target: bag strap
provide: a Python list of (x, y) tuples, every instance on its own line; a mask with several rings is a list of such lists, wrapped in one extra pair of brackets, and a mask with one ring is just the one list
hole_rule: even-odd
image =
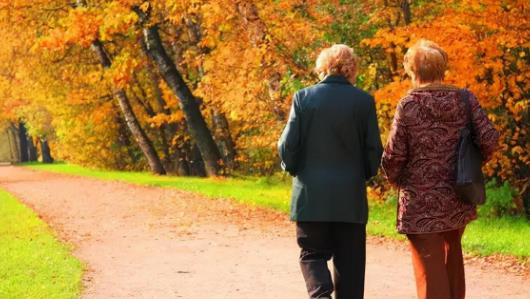
[(468, 121), (466, 125), (470, 130), (472, 133), (474, 128), (473, 122), (472, 111), (471, 105), (469, 99), (469, 91), (466, 89), (460, 89), (459, 92), (459, 96), (465, 104), (466, 108), (467, 115), (468, 117)]

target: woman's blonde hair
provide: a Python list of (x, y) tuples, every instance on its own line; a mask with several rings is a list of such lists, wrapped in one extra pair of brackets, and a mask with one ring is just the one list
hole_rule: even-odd
[(321, 79), (328, 75), (341, 75), (346, 77), (352, 84), (355, 80), (358, 62), (358, 58), (355, 54), (353, 49), (343, 44), (336, 44), (328, 48), (323, 49), (316, 60), (316, 66), (315, 70)]
[(442, 48), (432, 41), (422, 39), (410, 48), (408, 50), (404, 57), (404, 66), (405, 70), (410, 77), (420, 82), (431, 82), (445, 79), (444, 78), (446, 69), (447, 69), (448, 59), (447, 53)]

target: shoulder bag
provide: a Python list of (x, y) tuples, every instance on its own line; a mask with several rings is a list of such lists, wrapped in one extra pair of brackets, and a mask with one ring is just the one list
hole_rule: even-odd
[(486, 199), (484, 179), (482, 171), (482, 166), (483, 158), (480, 150), (473, 140), (474, 130), (471, 105), (469, 101), (469, 91), (465, 90), (459, 90), (459, 96), (464, 102), (466, 107), (468, 120), (466, 126), (461, 130), (458, 143), (456, 184), (455, 191), (460, 200), (466, 203), (477, 205), (484, 204)]

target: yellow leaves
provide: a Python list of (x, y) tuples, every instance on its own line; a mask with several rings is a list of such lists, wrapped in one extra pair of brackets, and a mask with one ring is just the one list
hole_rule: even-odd
[(151, 128), (159, 128), (163, 125), (169, 123), (169, 115), (161, 114), (157, 114), (156, 116), (150, 117), (148, 121), (151, 126)]
[(114, 87), (119, 88), (126, 88), (131, 81), (133, 73), (135, 72), (140, 65), (140, 61), (128, 52), (124, 51), (115, 57), (111, 67), (105, 75), (107, 77), (112, 81)]
[(523, 100), (518, 101), (513, 105), (512, 112), (518, 117), (515, 119), (519, 120), (523, 117), (522, 112), (523, 114), (526, 109), (529, 109), (530, 105), (530, 100), (527, 99), (523, 99)]
[[(103, 21), (99, 29), (100, 39), (104, 41), (112, 39), (112, 36), (119, 33), (127, 34), (133, 27), (138, 21), (138, 16), (128, 7), (118, 4), (120, 3), (112, 2), (103, 10)], [(147, 5), (150, 4), (146, 1)]]
[(169, 115), (163, 114), (158, 114), (148, 119), (148, 122), (152, 128), (158, 128), (165, 124), (174, 123), (179, 123), (184, 120), (184, 114), (179, 110)]
[(237, 111), (231, 111), (229, 114), (229, 116), (230, 120), (234, 121), (239, 120), (239, 113), (238, 115)]
[(521, 155), (525, 153), (525, 150), (520, 146), (514, 146), (511, 150), (512, 154), (514, 154)]
[(89, 98), (90, 99), (92, 95), (92, 94), (86, 90), (82, 89), (78, 89), (80, 90), (74, 90), (70, 91), (68, 95), (66, 97), (66, 103), (69, 105), (80, 105), (87, 104)]
[(167, 104), (167, 107), (163, 107), (165, 108), (174, 109), (180, 105), (180, 103), (178, 99), (173, 93), (169, 87), (165, 82), (166, 81), (160, 81), (159, 88), (160, 88), (162, 92), (162, 96)]
[(112, 2), (124, 7), (129, 8), (133, 6), (144, 6), (149, 1), (137, 0), (114, 0)]
[(103, 77), (103, 73), (101, 69), (98, 70), (88, 71), (84, 77), (84, 79), (87, 84), (96, 85), (101, 82), (101, 80)]
[(150, 3), (146, 1), (147, 2), (145, 2), (138, 7), (144, 12), (147, 12), (148, 11), (150, 7)]
[(215, 48), (217, 41), (215, 37), (210, 35), (202, 39), (199, 44), (200, 46), (208, 48)]
[[(289, 110), (289, 96), (294, 90), (317, 82), (312, 70), (319, 48), (339, 40), (358, 40), (351, 36), (370, 36), (372, 28), (379, 29), (372, 38), (361, 40), (363, 86), (374, 91), (383, 140), (388, 129), (398, 102), (410, 88), (410, 82), (404, 78), (401, 62), (406, 49), (420, 38), (435, 40), (448, 52), (450, 63), (445, 81), (472, 89), (485, 109), (496, 112), (488, 116), (503, 133), (505, 143), (501, 151), (487, 167), (489, 173), (506, 177), (521, 161), (528, 163), (527, 154), (522, 154), (521, 149), (528, 151), (522, 144), (530, 132), (518, 130), (528, 120), (521, 118), (528, 107), (529, 73), (528, 59), (530, 44), (528, 40), (528, 22), (522, 0), (512, 1), (510, 10), (500, 9), (499, 1), (485, 0), (478, 8), (476, 0), (470, 2), (452, 1), (461, 7), (428, 1), (414, 8), (413, 23), (403, 27), (403, 18), (397, 24), (400, 8), (381, 9), (385, 1), (344, 1), (357, 4), (345, 4), (334, 1), (306, 0), (302, 6), (300, 0), (250, 1), (257, 9), (251, 20), (245, 19), (237, 9), (237, 0), (114, 0), (110, 1), (89, 1), (90, 8), (80, 8), (54, 13), (46, 25), (34, 29), (29, 21), (20, 42), (15, 35), (3, 40), (8, 43), (0, 53), (3, 60), (23, 65), (9, 72), (22, 87), (11, 87), (9, 83), (0, 82), (0, 98), (10, 98), (10, 102), (1, 101), (2, 113), (16, 116), (20, 107), (43, 104), (52, 112), (64, 156), (82, 147), (82, 154), (70, 158), (85, 163), (97, 155), (96, 164), (114, 165), (119, 159), (127, 161), (127, 146), (118, 144), (119, 114), (112, 98), (112, 88), (123, 87), (133, 96), (133, 92), (153, 106), (156, 114), (161, 107), (156, 101), (154, 87), (145, 69), (146, 59), (139, 47), (136, 28), (137, 16), (130, 10), (133, 5), (144, 11), (151, 10), (154, 23), (160, 23), (164, 41), (178, 62), (181, 71), (203, 103), (201, 107), (207, 116), (212, 108), (226, 115), (233, 136), (237, 136), (238, 158), (246, 167), (273, 168), (276, 162), (275, 142), (284, 123), (278, 115)], [(161, 82), (159, 87), (171, 113), (148, 117), (140, 103), (132, 101), (143, 125), (154, 129), (169, 123), (179, 123), (184, 121), (179, 102), (165, 83)], [(31, 61), (41, 69), (38, 75), (24, 57), (14, 59), (7, 54), (10, 48), (24, 49), (35, 32), (45, 35), (36, 46), (56, 51), (31, 52)], [(97, 66), (93, 53), (72, 45), (88, 47), (97, 36), (104, 41), (114, 65), (106, 71)], [(352, 18), (352, 24), (345, 20), (343, 28), (335, 29), (338, 13)], [(189, 137), (180, 131), (172, 140), (173, 145), (178, 146)], [(352, 27), (357, 13), (362, 15), (362, 25)], [(358, 5), (360, 10), (352, 12), (352, 5)], [(386, 1), (394, 5), (397, 1)]]
[(205, 60), (203, 64), (203, 67), (206, 72), (213, 70), (215, 66), (215, 62), (212, 60)]

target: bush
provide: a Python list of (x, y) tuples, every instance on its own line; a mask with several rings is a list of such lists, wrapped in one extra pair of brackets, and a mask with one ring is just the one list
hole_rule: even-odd
[(479, 215), (483, 217), (494, 218), (500, 217), (506, 215), (512, 215), (516, 213), (516, 206), (514, 202), (514, 197), (516, 194), (515, 190), (506, 182), (501, 186), (497, 188), (495, 180), (487, 184), (486, 195), (487, 193), (487, 199), (485, 204), (479, 207)]

